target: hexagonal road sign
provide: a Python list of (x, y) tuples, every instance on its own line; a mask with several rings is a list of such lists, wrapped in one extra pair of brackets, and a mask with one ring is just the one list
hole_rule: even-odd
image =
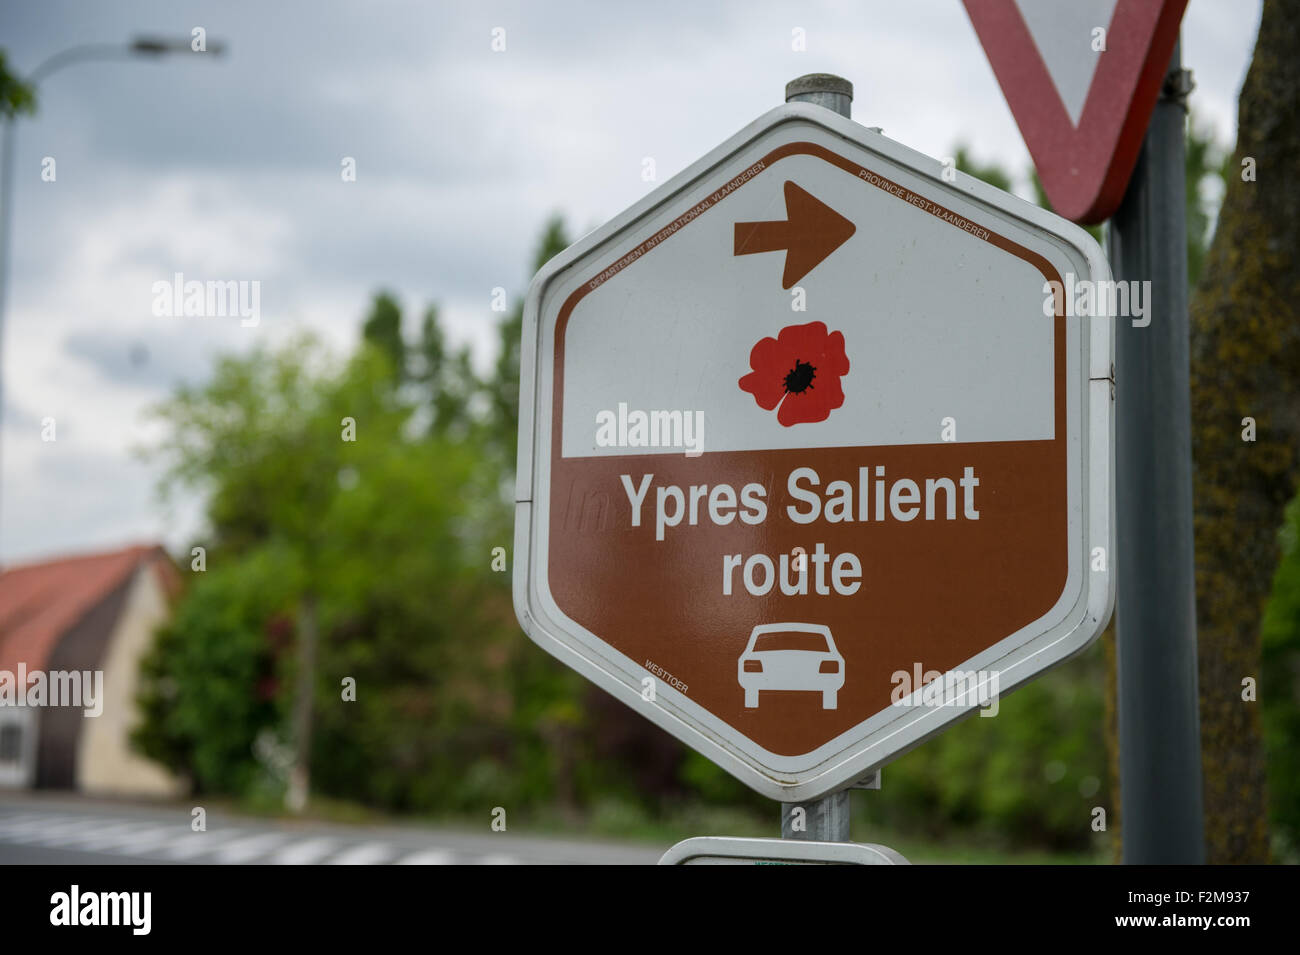
[(1110, 273), (1099, 248), (1083, 230), (820, 107), (792, 103), (773, 110), (547, 265), (534, 279), (526, 301), (522, 358), (514, 600), (521, 625), (539, 645), (756, 789), (775, 799), (801, 802), (841, 788), (1017, 684), (1083, 648), (1104, 628), (1111, 609), (1112, 319), (1087, 315), (1089, 302), (1106, 301)]

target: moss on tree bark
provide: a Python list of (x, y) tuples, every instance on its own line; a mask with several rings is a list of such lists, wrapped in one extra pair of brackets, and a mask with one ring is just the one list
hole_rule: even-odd
[[(1300, 0), (1266, 0), (1254, 56), (1239, 99), (1238, 142), (1216, 233), (1190, 307), (1191, 368), (1199, 667), (1207, 863), (1263, 862), (1268, 860), (1264, 756), (1258, 706), (1242, 699), (1242, 679), (1260, 676), (1260, 621), (1279, 554), (1277, 532), (1300, 475), (1300, 325), (1294, 304), (1300, 296), (1300, 59)], [(1257, 441), (1243, 440), (1243, 417), (1256, 422)], [(1254, 160), (1254, 182), (1242, 178), (1246, 159)]]

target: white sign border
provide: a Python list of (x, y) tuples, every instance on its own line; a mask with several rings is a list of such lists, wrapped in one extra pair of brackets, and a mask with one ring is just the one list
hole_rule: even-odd
[(693, 837), (675, 844), (660, 858), (659, 865), (686, 865), (697, 859), (715, 859), (721, 864), (787, 864), (910, 865), (909, 861), (897, 851), (883, 845), (787, 839), (724, 837)]
[[(659, 682), (654, 704), (641, 699), (641, 667), (605, 645), (609, 655), (573, 646), (562, 637), (566, 623), (554, 619), (555, 604), (536, 584), (546, 574), (534, 547), (544, 542), (545, 533), (535, 534), (533, 499), (547, 478), (536, 471), (540, 459), (549, 462), (549, 449), (537, 454), (542, 424), (537, 409), (551, 407), (549, 396), (539, 395), (544, 377), (537, 365), (548, 349), (538, 347), (542, 300), (552, 281), (577, 261), (618, 236), (652, 210), (672, 200), (752, 142), (782, 124), (797, 121), (816, 126), (939, 185), (940, 191), (957, 190), (973, 200), (1056, 236), (1088, 264), (1092, 279), (1110, 279), (1109, 266), (1096, 243), (1082, 228), (960, 172), (952, 183), (944, 181), (942, 164), (826, 109), (794, 102), (773, 109), (619, 215), (548, 262), (531, 282), (525, 304), (520, 365), (520, 422), (516, 498), (514, 605), (522, 628), (541, 647), (764, 795), (784, 801), (804, 801), (842, 788), (939, 732), (973, 707), (922, 708), (914, 720), (904, 719), (918, 711), (900, 707), (901, 727), (882, 727), (829, 756), (821, 746), (811, 766), (806, 757), (770, 760), (783, 766), (763, 765), (739, 752), (735, 744), (687, 721), (674, 710), (701, 710), (699, 705)], [(1087, 462), (1083, 521), (1087, 555), (1104, 548), (1107, 569), (1097, 572), (1084, 565), (1079, 601), (1058, 625), (989, 662), (987, 650), (959, 669), (997, 669), (1001, 694), (1083, 650), (1103, 631), (1114, 604), (1113, 457), (1113, 319), (1091, 318), (1081, 346), (1087, 349), (1089, 379), (1082, 434), (1071, 429), (1075, 417), (1067, 414), (1067, 441), (1084, 443)], [(861, 723), (831, 743), (861, 732)]]

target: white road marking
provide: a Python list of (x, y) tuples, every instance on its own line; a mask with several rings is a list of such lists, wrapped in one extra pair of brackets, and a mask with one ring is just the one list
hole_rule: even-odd
[(128, 855), (135, 855), (150, 851), (159, 846), (167, 844), (186, 831), (176, 824), (165, 826), (152, 826), (130, 834), (107, 838), (97, 845), (97, 849), (117, 849)]
[(328, 838), (313, 838), (289, 844), (278, 851), (270, 861), (274, 864), (295, 865), (305, 865), (312, 864), (333, 852), (338, 848), (339, 844), (337, 840)]
[(449, 865), (454, 864), (455, 858), (451, 851), (439, 849), (426, 849), (409, 854), (397, 860), (396, 864), (405, 865)]
[(48, 814), (36, 813), (23, 813), (19, 814), (0, 816), (0, 834), (19, 829), (26, 825), (30, 825), (49, 818)]
[[(435, 828), (422, 838), (408, 831), (348, 830), (257, 819), (218, 818), (209, 832), (195, 832), (187, 825), (186, 808), (175, 806), (140, 806), (136, 812), (101, 805), (46, 807), (33, 797), (30, 804), (12, 803), (8, 812), (0, 810), (0, 856), (6, 845), (35, 845), (88, 853), (100, 853), (99, 862), (109, 855), (157, 862), (196, 861), (205, 863), (354, 864), (450, 865), (472, 863), (491, 865), (528, 864), (557, 856), (565, 862), (654, 862), (647, 853), (628, 848), (622, 858), (612, 851), (584, 853), (578, 845), (539, 846), (535, 852), (519, 847), (525, 854), (518, 857), (488, 837), (453, 848), (427, 844), (440, 839)], [(89, 810), (99, 815), (82, 815)]]
[(281, 834), (263, 832), (230, 842), (215, 853), (215, 860), (222, 864), (233, 864), (246, 863), (255, 858), (264, 855), (274, 848), (287, 840), (288, 836)]
[(156, 827), (149, 824), (133, 823), (107, 827), (85, 836), (78, 836), (72, 843), (81, 848), (91, 851), (100, 851), (116, 845), (128, 845)]
[(104, 827), (104, 818), (90, 818), (70, 817), (57, 821), (47, 822), (16, 837), (11, 837), (15, 841), (44, 845), (61, 846), (91, 834), (101, 832)]
[(234, 838), (245, 834), (245, 830), (236, 828), (228, 830), (204, 831), (190, 831), (178, 836), (163, 855), (171, 859), (186, 859), (213, 851)]
[(13, 842), (27, 842), (40, 839), (71, 825), (83, 827), (95, 821), (88, 817), (52, 817), (47, 815), (12, 824), (0, 831), (0, 838)]
[(356, 845), (341, 853), (330, 860), (330, 864), (341, 865), (369, 865), (378, 864), (391, 857), (395, 851), (391, 844), (373, 842)]
[(91, 827), (86, 831), (71, 835), (67, 838), (51, 838), (51, 843), (67, 848), (84, 848), (89, 849), (101, 841), (106, 839), (110, 840), (119, 836), (144, 830), (149, 826), (138, 823), (128, 822), (118, 822), (108, 825), (104, 825), (105, 820), (101, 820), (100, 825)]

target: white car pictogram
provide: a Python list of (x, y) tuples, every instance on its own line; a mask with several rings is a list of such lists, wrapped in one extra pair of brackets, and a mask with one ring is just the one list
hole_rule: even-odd
[(745, 708), (758, 708), (760, 690), (778, 690), (822, 692), (822, 709), (837, 709), (837, 692), (845, 683), (844, 659), (836, 649), (830, 630), (827, 626), (800, 623), (763, 624), (754, 628), (747, 645), (738, 662), (738, 680), (744, 691)]

